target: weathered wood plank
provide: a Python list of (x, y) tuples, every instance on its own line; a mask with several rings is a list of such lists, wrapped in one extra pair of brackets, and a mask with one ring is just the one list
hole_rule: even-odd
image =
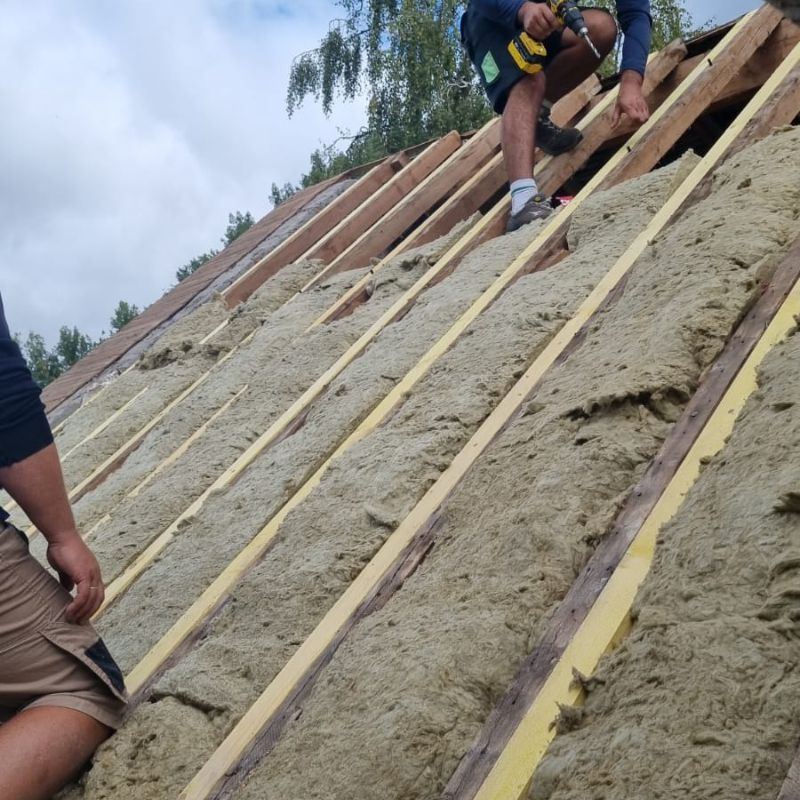
[(753, 55), (764, 43), (781, 21), (782, 15), (774, 8), (764, 5), (748, 20), (747, 24), (738, 28), (733, 42), (725, 48), (708, 57), (711, 66), (671, 108), (670, 113), (656, 129), (651, 129), (645, 137), (638, 143), (637, 156), (620, 165), (609, 177), (606, 185), (613, 186), (655, 166), (674, 144), (691, 126), (731, 80), (747, 63)]
[(372, 197), (377, 190), (391, 180), (401, 162), (397, 159), (390, 157), (374, 167), (365, 175), (329, 204), (277, 247), (251, 267), (225, 290), (223, 297), (229, 308), (245, 300), (267, 280), (283, 267), (293, 262), (324, 237), (343, 219)]
[(302, 259), (318, 259), (328, 263), (339, 257), (357, 238), (361, 236), (406, 198), (424, 180), (456, 151), (461, 147), (461, 136), (456, 132), (450, 132), (432, 144), (420, 155), (408, 164), (374, 194), (370, 200), (362, 205), (348, 217), (328, 236), (301, 255)]

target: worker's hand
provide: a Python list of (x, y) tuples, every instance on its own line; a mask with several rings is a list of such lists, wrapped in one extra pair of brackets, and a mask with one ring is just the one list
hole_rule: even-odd
[(525, 32), (537, 41), (541, 41), (561, 27), (559, 22), (547, 3), (529, 2), (524, 2), (517, 14), (517, 18)]
[(73, 530), (63, 535), (51, 539), (48, 546), (47, 557), (50, 564), (58, 573), (62, 585), (69, 591), (76, 587), (76, 596), (66, 609), (66, 618), (69, 623), (81, 624), (89, 619), (102, 605), (104, 598), (104, 586), (98, 562), (77, 531)]
[(612, 121), (613, 127), (617, 127), (624, 115), (628, 116), (632, 122), (640, 125), (646, 122), (650, 116), (650, 110), (642, 91), (643, 77), (636, 71), (626, 71), (622, 74), (618, 99), (614, 111)]

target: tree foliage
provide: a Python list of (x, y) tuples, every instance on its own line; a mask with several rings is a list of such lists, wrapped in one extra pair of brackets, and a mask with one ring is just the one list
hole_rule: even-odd
[[(490, 118), (491, 112), (461, 43), (458, 23), (465, 4), (459, 0), (337, 0), (344, 14), (333, 22), (318, 48), (299, 55), (292, 66), (287, 94), (287, 110), (291, 115), (307, 98), (314, 98), (328, 115), (337, 101), (367, 97), (367, 122), (365, 128), (350, 139), (346, 147), (333, 146), (320, 148), (311, 155), (311, 170), (301, 178), (305, 187), (350, 168), (454, 130), (466, 131), (477, 128)], [(654, 22), (653, 49), (658, 49), (678, 37), (693, 33), (693, 24), (683, 0), (651, 0)], [(615, 0), (598, 0), (597, 5), (613, 9)], [(607, 71), (615, 71), (611, 61)], [(273, 200), (286, 197), (273, 194)]]
[(290, 114), (309, 96), (320, 102), (324, 111), (330, 113), (336, 100), (353, 100), (364, 93), (367, 101), (367, 124), (365, 129), (353, 138), (345, 149), (335, 154), (323, 148), (312, 156), (312, 170), (302, 181), (307, 186), (318, 177), (404, 148), (455, 129), (464, 131), (482, 125), (491, 116), (460, 40), (458, 21), (463, 5), (457, 0), (338, 0), (345, 17), (334, 22), (318, 48), (298, 57), (292, 67), (287, 96), (287, 108)]
[(275, 183), (272, 184), (270, 192), (270, 200), (274, 208), (277, 207), (289, 199), (300, 190), (300, 187), (288, 182), (281, 186)]
[(140, 313), (138, 307), (134, 304), (130, 304), (126, 301), (121, 300), (118, 304), (110, 320), (110, 324), (112, 332), (119, 331)]
[(75, 327), (61, 326), (59, 336), (53, 348), (49, 349), (43, 336), (30, 330), (24, 341), (18, 334), (14, 337), (27, 361), (33, 377), (41, 386), (45, 386), (57, 378), (91, 351), (99, 342), (94, 341)]

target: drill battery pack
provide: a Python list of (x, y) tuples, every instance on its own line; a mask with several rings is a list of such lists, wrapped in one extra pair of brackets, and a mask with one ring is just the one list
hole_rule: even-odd
[(547, 51), (544, 45), (524, 32), (514, 38), (508, 45), (508, 50), (514, 61), (520, 70), (528, 74), (536, 74), (544, 69)]

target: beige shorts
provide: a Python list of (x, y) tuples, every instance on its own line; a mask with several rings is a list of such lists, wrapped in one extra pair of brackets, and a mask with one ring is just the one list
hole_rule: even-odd
[(64, 610), (72, 597), (29, 553), (25, 537), (14, 528), (0, 522), (0, 725), (20, 711), (36, 707), (57, 706), (81, 711), (113, 729), (119, 728), (127, 703), (127, 697), (120, 669), (91, 625), (72, 625), (64, 620)]

